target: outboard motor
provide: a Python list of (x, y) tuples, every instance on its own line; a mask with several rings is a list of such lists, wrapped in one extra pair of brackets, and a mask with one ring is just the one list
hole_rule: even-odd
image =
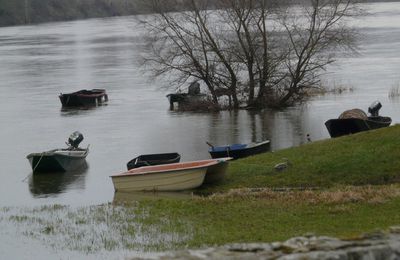
[(375, 117), (379, 116), (379, 111), (382, 107), (381, 103), (378, 101), (374, 101), (376, 102), (372, 103), (368, 109), (368, 111), (371, 115), (371, 116)]
[(80, 132), (76, 131), (70, 135), (68, 140), (67, 144), (74, 148), (78, 148), (79, 145), (83, 140), (84, 139), (82, 134)]

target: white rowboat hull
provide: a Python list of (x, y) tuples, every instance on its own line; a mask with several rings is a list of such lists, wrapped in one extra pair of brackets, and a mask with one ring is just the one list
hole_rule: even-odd
[(145, 174), (132, 175), (126, 174), (117, 175), (111, 176), (114, 185), (115, 191), (123, 191), (127, 192), (136, 191), (178, 191), (192, 189), (199, 187), (203, 182), (207, 171), (207, 167), (198, 168), (184, 169), (175, 171), (165, 172), (157, 172)]

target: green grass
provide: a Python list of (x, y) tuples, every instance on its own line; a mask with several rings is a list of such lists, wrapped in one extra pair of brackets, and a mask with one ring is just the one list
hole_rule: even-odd
[[(384, 229), (400, 223), (400, 216), (397, 211), (400, 206), (400, 197), (388, 198), (380, 201), (370, 200), (357, 202), (345, 201), (334, 202), (330, 201), (320, 201), (316, 203), (302, 195), (305, 191), (300, 191), (295, 194), (296, 199), (285, 201), (283, 193), (274, 199), (248, 196), (244, 197), (219, 197), (207, 199), (146, 201), (141, 203), (140, 207), (146, 208), (154, 225), (161, 216), (168, 216), (170, 223), (177, 221), (189, 223), (193, 236), (185, 242), (188, 247), (200, 247), (206, 245), (220, 245), (237, 242), (268, 242), (285, 240), (294, 236), (299, 236), (309, 233), (332, 236), (343, 238), (354, 238), (365, 232), (369, 232), (379, 229)], [(320, 191), (311, 191), (315, 197), (320, 196)], [(334, 190), (331, 195), (336, 196)], [(375, 191), (379, 193), (380, 187)]]
[(10, 211), (8, 219), (16, 226), (20, 226), (26, 236), (41, 241), (57, 250), (69, 250), (80, 251), (86, 254), (97, 252), (101, 250), (112, 251), (128, 250), (143, 251), (159, 251), (180, 249), (188, 247), (193, 248), (239, 242), (262, 242), (281, 241), (293, 237), (312, 233), (316, 235), (325, 235), (343, 238), (354, 238), (365, 232), (372, 232), (378, 229), (382, 230), (400, 223), (398, 211), (400, 207), (400, 184), (391, 185), (356, 187), (338, 187), (325, 190), (281, 191), (241, 189), (218, 195), (188, 199), (155, 199), (125, 204), (109, 204), (73, 209), (69, 207), (47, 207)]
[[(270, 192), (267, 197), (250, 195), (240, 189), (235, 196), (220, 195), (210, 199), (182, 201), (172, 201), (164, 200), (157, 202), (142, 202), (141, 205), (147, 207), (151, 217), (168, 216), (170, 221), (181, 220), (192, 223), (195, 232), (193, 238), (187, 242), (189, 246), (196, 246), (234, 242), (253, 242), (281, 240), (310, 232), (322, 235), (345, 237), (353, 236), (376, 229), (386, 228), (392, 225), (400, 224), (400, 216), (396, 213), (400, 203), (399, 196), (379, 198), (389, 184), (398, 182), (400, 175), (400, 126), (393, 127), (332, 139), (315, 142), (301, 146), (271, 153), (267, 153), (232, 162), (225, 181), (220, 184), (201, 188), (200, 193), (210, 193), (227, 194), (231, 189), (298, 187), (317, 187), (321, 191), (300, 191), (293, 197), (288, 198), (286, 192)], [(352, 185), (374, 190), (367, 185), (380, 185), (367, 200), (359, 200), (362, 193)], [(283, 172), (277, 172), (273, 167), (278, 163), (285, 161), (285, 157), (292, 164)], [(396, 186), (385, 194), (397, 194), (400, 187)], [(336, 201), (325, 197), (341, 197)], [(348, 185), (352, 191), (343, 193)], [(327, 189), (330, 195), (324, 194)], [(308, 198), (310, 193), (315, 195)]]
[[(394, 126), (389, 128), (357, 134), (340, 138), (325, 140), (311, 143), (297, 147), (270, 153), (263, 154), (232, 162), (229, 169), (226, 180), (221, 184), (200, 189), (200, 192), (217, 192), (226, 191), (233, 188), (251, 187), (255, 188), (260, 187), (331, 187), (337, 185), (357, 185), (394, 183), (400, 180), (400, 126)], [(292, 165), (282, 172), (278, 172), (273, 168), (277, 163), (284, 162), (286, 157)]]

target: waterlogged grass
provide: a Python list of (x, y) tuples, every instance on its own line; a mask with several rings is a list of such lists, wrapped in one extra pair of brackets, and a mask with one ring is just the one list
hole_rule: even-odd
[(88, 254), (104, 250), (109, 251), (131, 250), (138, 251), (159, 251), (215, 245), (237, 242), (267, 242), (285, 240), (292, 237), (311, 233), (346, 238), (354, 238), (363, 233), (386, 228), (400, 223), (400, 216), (398, 212), (400, 205), (400, 185), (392, 185), (355, 187), (351, 186), (339, 187), (323, 190), (305, 190), (277, 191), (270, 189), (238, 189), (222, 194), (217, 194), (207, 197), (194, 197), (186, 200), (168, 199), (147, 200), (125, 204), (110, 204), (73, 209), (66, 207), (46, 207), (30, 209), (13, 209), (8, 211), (9, 221), (18, 226), (20, 231), (26, 235), (58, 250), (73, 250)]
[(398, 99), (400, 96), (400, 82), (395, 83), (397, 84), (392, 85), (391, 89), (390, 87), (389, 96), (388, 94), (389, 99)]
[(141, 208), (132, 204), (128, 207), (115, 206), (110, 204), (87, 207), (76, 209), (58, 205), (52, 206), (47, 206), (31, 209), (15, 209), (8, 211), (9, 216), (8, 221), (16, 225), (21, 233), (27, 236), (41, 241), (45, 244), (57, 250), (70, 250), (79, 251), (88, 254), (97, 252), (102, 250), (111, 251), (126, 249), (140, 251), (146, 251), (165, 250), (184, 246), (185, 241), (189, 239), (192, 233), (191, 226), (175, 219), (172, 224), (170, 218), (152, 218), (145, 208)]

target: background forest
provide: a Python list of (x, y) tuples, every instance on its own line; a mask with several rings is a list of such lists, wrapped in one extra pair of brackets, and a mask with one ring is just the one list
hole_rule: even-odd
[[(150, 11), (149, 1), (143, 0), (11, 0), (0, 0), (0, 26), (4, 26), (26, 24), (33, 24), (45, 22), (83, 19), (101, 17), (131, 15), (151, 12)], [(169, 4), (170, 0), (164, 0), (165, 6), (169, 6), (175, 10), (186, 10), (188, 0), (180, 0), (181, 4), (177, 6)], [(389, 0), (364, 0), (360, 2), (386, 2)], [(304, 2), (310, 2), (307, 0), (290, 0), (289, 3)], [(207, 1), (209, 5), (217, 0), (201, 0)]]

